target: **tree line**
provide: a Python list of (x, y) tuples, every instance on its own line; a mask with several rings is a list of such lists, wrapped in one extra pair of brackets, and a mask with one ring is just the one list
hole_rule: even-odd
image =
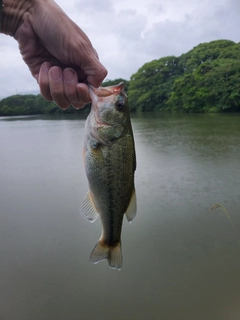
[[(92, 104), (85, 105), (84, 109), (78, 110), (74, 109), (72, 106), (66, 110), (61, 109), (53, 102), (46, 101), (40, 94), (36, 95), (31, 94), (23, 95), (18, 94), (2, 99), (0, 102), (0, 116), (28, 115), (45, 114), (71, 114), (75, 113), (82, 112), (88, 113)], [(125, 90), (127, 90), (128, 82), (130, 82), (120, 78), (113, 80), (108, 80), (104, 82), (103, 86), (106, 86), (116, 84), (120, 82), (125, 82)]]
[[(103, 86), (113, 85), (123, 81), (125, 84), (125, 89), (129, 97), (130, 111), (151, 111), (164, 110), (174, 112), (209, 112), (240, 111), (240, 44), (229, 40), (217, 40), (207, 43), (203, 43), (198, 45), (188, 52), (178, 57), (174, 56), (169, 56), (154, 60), (143, 65), (136, 73), (131, 76), (130, 81), (122, 79), (108, 80), (103, 83)], [(47, 102), (39, 95), (16, 95), (4, 99), (0, 101), (0, 115), (14, 115), (50, 113), (69, 113), (80, 112), (71, 107), (65, 111), (60, 110), (53, 102)], [(90, 106), (82, 110), (88, 110)]]

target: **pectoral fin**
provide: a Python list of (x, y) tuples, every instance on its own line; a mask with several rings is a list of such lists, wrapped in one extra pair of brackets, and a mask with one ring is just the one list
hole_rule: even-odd
[(136, 195), (135, 189), (133, 189), (133, 192), (130, 200), (129, 205), (125, 213), (128, 221), (131, 222), (132, 222), (136, 215), (137, 208)]
[(94, 222), (98, 217), (98, 213), (93, 202), (92, 197), (90, 192), (89, 191), (86, 195), (84, 200), (82, 204), (80, 209), (80, 213), (84, 219), (89, 220), (87, 221)]

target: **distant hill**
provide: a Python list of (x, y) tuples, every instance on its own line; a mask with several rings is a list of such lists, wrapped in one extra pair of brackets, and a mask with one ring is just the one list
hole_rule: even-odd
[[(23, 115), (47, 114), (60, 113), (65, 113), (69, 114), (72, 113), (76, 113), (80, 111), (78, 111), (71, 107), (66, 110), (61, 109), (53, 102), (49, 102), (44, 99), (40, 94), (36, 95), (29, 94), (27, 95), (23, 95), (17, 94), (19, 95), (14, 95), (7, 98), (2, 99), (0, 102), (0, 116)], [(87, 112), (88, 108), (84, 108), (84, 109), (79, 112)]]
[[(144, 111), (167, 110), (173, 112), (209, 112), (240, 111), (240, 43), (236, 43), (228, 40), (219, 40), (200, 44), (188, 52), (179, 57), (173, 56), (169, 56), (154, 60), (143, 65), (136, 73), (132, 75), (129, 82), (123, 79), (107, 80), (102, 85), (107, 86), (116, 84), (122, 81), (125, 83), (125, 91), (128, 93), (130, 109), (132, 111)], [(0, 100), (0, 116), (9, 115), (21, 115), (51, 113), (66, 113), (85, 112), (88, 108), (78, 111), (71, 107), (65, 111), (61, 110), (52, 102), (45, 101), (40, 94), (37, 95), (28, 94), (24, 95), (16, 95)]]
[(158, 110), (168, 110), (178, 112), (211, 112), (234, 111), (240, 111), (240, 43), (236, 43), (228, 40), (219, 40), (201, 44), (179, 57), (170, 56), (155, 60), (145, 64), (131, 77), (128, 92), (129, 93), (130, 105), (133, 110), (147, 111)]
[[(35, 90), (31, 91), (22, 91), (16, 94), (17, 95), (39, 95), (40, 93), (40, 91), (38, 90)], [(2, 96), (1, 98), (0, 96), (0, 101), (3, 99), (9, 97), (7, 96)]]

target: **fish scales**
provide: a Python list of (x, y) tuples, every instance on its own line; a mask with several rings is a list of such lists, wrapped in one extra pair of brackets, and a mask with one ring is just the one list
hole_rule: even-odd
[(93, 251), (90, 258), (94, 264), (104, 259), (108, 260), (110, 267), (118, 269), (122, 268), (121, 237), (121, 233), (123, 217), (125, 212), (129, 221), (133, 220), (136, 214), (136, 200), (134, 184), (134, 174), (136, 167), (136, 163), (134, 142), (127, 101), (127, 97), (123, 90), (123, 83), (114, 86), (96, 89), (90, 89), (92, 100), (92, 109), (86, 122), (84, 155), (85, 161), (85, 168), (89, 186), (89, 191), (81, 208), (83, 216), (88, 220), (93, 221), (100, 215), (102, 226), (102, 236)]
[[(104, 211), (104, 215), (101, 215), (101, 220), (103, 225), (104, 237), (105, 242), (116, 243), (120, 241), (120, 235), (123, 215), (126, 210), (131, 197), (132, 188), (131, 181), (129, 184), (129, 178), (132, 174), (125, 163), (130, 151), (126, 141), (128, 140), (127, 137), (120, 138), (122, 146), (120, 150), (119, 143), (115, 142), (110, 147), (100, 147), (99, 151), (102, 153), (102, 161), (98, 161), (101, 165), (96, 167), (95, 155), (91, 156), (91, 159), (86, 166), (86, 171), (89, 183), (90, 189), (94, 199), (94, 203), (98, 212)], [(87, 151), (91, 154), (91, 150)], [(113, 168), (117, 168), (117, 170), (113, 170)]]

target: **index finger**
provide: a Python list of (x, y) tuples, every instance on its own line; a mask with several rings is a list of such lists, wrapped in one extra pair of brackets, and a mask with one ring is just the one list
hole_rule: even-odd
[(82, 69), (85, 74), (86, 74), (87, 78), (86, 77), (87, 82), (93, 86), (93, 87), (98, 88), (102, 83), (104, 79), (107, 75), (107, 70), (100, 62), (96, 56), (92, 55), (89, 60), (82, 64)]

